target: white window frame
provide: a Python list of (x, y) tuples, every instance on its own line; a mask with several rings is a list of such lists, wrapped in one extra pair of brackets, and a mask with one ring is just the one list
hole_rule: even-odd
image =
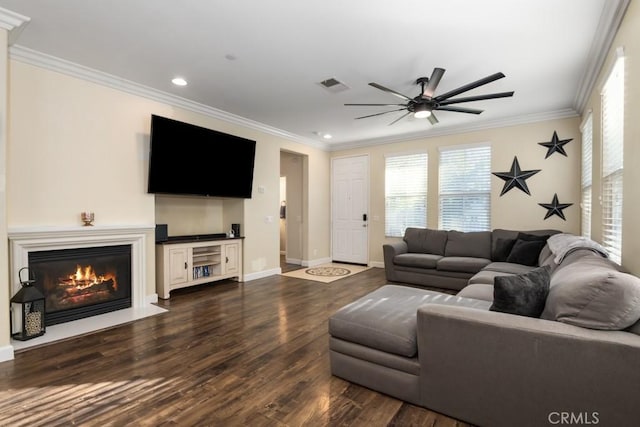
[[(452, 229), (460, 231), (487, 231), (491, 229), (491, 163), (492, 149), (489, 143), (463, 145), (440, 147), (439, 170), (439, 229), (447, 230)], [(473, 214), (465, 214), (465, 210), (477, 203), (478, 198), (485, 203), (486, 209), (481, 211), (477, 211)], [(480, 176), (475, 172), (471, 175), (471, 168), (476, 160), (484, 161)], [(454, 208), (447, 212), (448, 206), (452, 206), (452, 201), (459, 206), (459, 212)], [(467, 173), (475, 179), (461, 181), (461, 177), (467, 176)]]
[(602, 118), (602, 163), (601, 172), (602, 236), (602, 244), (613, 261), (621, 264), (622, 256), (622, 235), (623, 171), (624, 131), (624, 89), (625, 79), (624, 58), (622, 49), (617, 49), (618, 56), (601, 92)]
[(586, 116), (580, 127), (582, 138), (582, 145), (581, 149), (582, 153), (581, 168), (581, 235), (587, 238), (591, 238), (592, 195), (593, 171), (592, 162), (593, 140), (593, 116), (592, 111), (588, 111)]
[(407, 153), (385, 155), (385, 237), (402, 237), (407, 227), (426, 227), (427, 219), (428, 173), (428, 155), (426, 151)]

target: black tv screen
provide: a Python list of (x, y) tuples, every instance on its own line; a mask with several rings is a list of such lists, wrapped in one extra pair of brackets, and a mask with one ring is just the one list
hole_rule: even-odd
[(152, 114), (151, 121), (149, 171), (148, 180), (148, 193), (184, 195), (196, 195), (216, 197), (251, 198), (252, 190), (256, 142), (254, 141)]

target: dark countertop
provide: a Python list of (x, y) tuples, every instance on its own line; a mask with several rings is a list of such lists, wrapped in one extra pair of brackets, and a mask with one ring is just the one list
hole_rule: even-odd
[(183, 243), (205, 241), (219, 241), (223, 240), (244, 239), (244, 236), (234, 237), (227, 237), (226, 233), (217, 233), (213, 234), (192, 235), (176, 236), (169, 236), (168, 240), (160, 242), (156, 242), (156, 244), (166, 244)]

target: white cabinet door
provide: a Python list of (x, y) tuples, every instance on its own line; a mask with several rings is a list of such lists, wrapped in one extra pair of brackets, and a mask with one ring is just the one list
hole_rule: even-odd
[(368, 264), (368, 156), (351, 157), (334, 159), (332, 163), (332, 260), (338, 261), (362, 264)]
[(169, 270), (170, 274), (169, 283), (172, 285), (187, 282), (189, 278), (188, 258), (189, 260), (188, 248), (174, 248), (169, 250)]
[(224, 252), (225, 257), (224, 270), (224, 274), (230, 274), (238, 272), (239, 260), (239, 253), (240, 247), (239, 243), (229, 243), (224, 245)]

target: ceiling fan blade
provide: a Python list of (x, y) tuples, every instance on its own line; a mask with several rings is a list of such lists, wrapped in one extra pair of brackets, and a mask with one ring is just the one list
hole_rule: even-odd
[(448, 106), (442, 106), (437, 108), (437, 110), (442, 111), (448, 111), (464, 113), (475, 114), (479, 114), (483, 112), (483, 110), (464, 108), (460, 107)]
[(426, 87), (425, 88), (422, 96), (426, 98), (430, 99), (432, 98), (439, 83), (446, 69), (438, 68), (434, 68), (434, 69)]
[(439, 102), (445, 100), (449, 98), (478, 87), (489, 83), (504, 77), (506, 76), (500, 72), (491, 75), (484, 78), (471, 83), (465, 85), (441, 95), (434, 98)]
[(343, 105), (347, 106), (405, 106), (405, 104), (360, 104), (359, 104), (348, 103)]
[(406, 108), (402, 108), (402, 109), (393, 110), (369, 115), (358, 117), (355, 118), (356, 120), (365, 118), (377, 116), (393, 112), (399, 111), (406, 110)]
[(388, 126), (390, 126), (394, 124), (402, 119), (408, 115), (412, 113), (410, 112), (406, 112), (408, 113), (404, 114), (392, 122), (391, 123), (390, 122)]
[(372, 81), (369, 85), (378, 89), (389, 93), (400, 98), (408, 101), (412, 101), (413, 99), (407, 96), (395, 91), (385, 87), (373, 82)]
[(501, 98), (513, 96), (514, 92), (512, 91), (510, 92), (505, 92), (490, 94), (474, 96), (461, 98), (450, 99), (439, 102), (439, 105), (449, 105), (457, 103), (470, 102), (482, 100)]
[(429, 122), (433, 125), (434, 125), (440, 122), (438, 120), (436, 117), (433, 113), (428, 117)]

